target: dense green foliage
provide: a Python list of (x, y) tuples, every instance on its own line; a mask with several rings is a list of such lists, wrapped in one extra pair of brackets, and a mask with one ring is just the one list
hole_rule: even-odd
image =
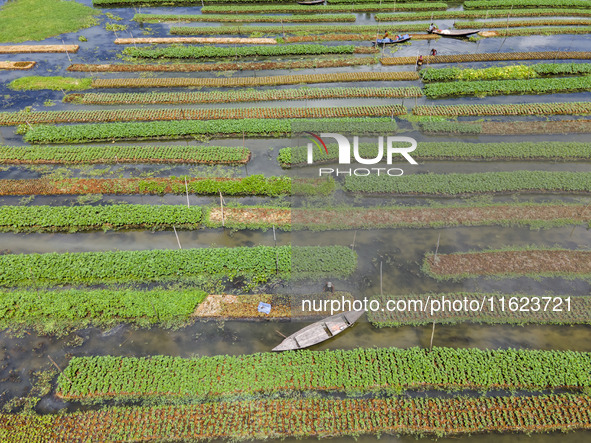
[(246, 15), (206, 14), (188, 14), (184, 15), (172, 14), (136, 14), (133, 19), (139, 23), (152, 22), (220, 22), (224, 23), (231, 22), (247, 23), (251, 22), (264, 23), (278, 23), (282, 22), (286, 23), (295, 22), (299, 23), (314, 22), (354, 22), (356, 18), (355, 14), (320, 14), (316, 15), (312, 14), (290, 15), (262, 15), (252, 14)]
[(532, 94), (541, 94), (564, 93), (586, 91), (591, 90), (591, 76), (584, 76), (582, 77), (533, 79), (519, 80), (464, 81), (460, 81), (429, 84), (425, 85), (424, 92), (427, 97), (433, 99), (454, 96), (462, 96), (473, 95), (481, 97), (489, 95)]
[(0, 162), (7, 164), (45, 163), (60, 164), (95, 163), (152, 163), (156, 162), (177, 163), (222, 164), (239, 164), (246, 163), (250, 157), (251, 153), (247, 148), (220, 146), (185, 146), (179, 145), (157, 146), (106, 145), (102, 146), (0, 146)]
[(591, 26), (560, 26), (552, 27), (544, 26), (546, 27), (532, 28), (520, 28), (498, 29), (493, 35), (489, 35), (489, 37), (502, 37), (519, 36), (542, 35), (560, 35), (569, 34), (573, 35), (582, 34), (589, 34), (591, 31)]
[(475, 193), (537, 191), (554, 192), (591, 192), (591, 172), (556, 172), (519, 170), (508, 172), (494, 172), (463, 174), (458, 173), (438, 174), (417, 174), (394, 177), (385, 175), (359, 176), (347, 176), (344, 183), (345, 189), (352, 192), (451, 195)]
[[(391, 11), (395, 6), (396, 10), (405, 11), (447, 10), (447, 3), (431, 1), (433, 2), (409, 3), (403, 3), (395, 5), (386, 3), (382, 4), (378, 2), (371, 3), (351, 4), (334, 4), (324, 5), (320, 8), (315, 8), (314, 13), (321, 13), (369, 12), (374, 11)], [(206, 6), (202, 8), (202, 14), (258, 14), (281, 13), (303, 13), (310, 12), (310, 7), (307, 5), (259, 5), (237, 6), (233, 5), (221, 6)]]
[(18, 0), (14, 1), (4, 2), (0, 9), (0, 43), (16, 43), (34, 40), (38, 41), (65, 33), (73, 32), (96, 25), (98, 22), (95, 17), (100, 12), (77, 2), (57, 0)]
[[(287, 27), (283, 27), (271, 25), (265, 26), (251, 25), (241, 26), (237, 25), (233, 26), (212, 26), (170, 27), (170, 33), (174, 35), (246, 35), (259, 34), (277, 36), (285, 34), (288, 35), (308, 35), (334, 33), (359, 33), (363, 32), (375, 34), (376, 30), (376, 25), (353, 25), (349, 24), (333, 25), (295, 25)], [(388, 25), (387, 28), (390, 32), (412, 32), (425, 30), (424, 24), (401, 24), (399, 25)]]
[(21, 127), (26, 133), (23, 138), (27, 142), (36, 144), (47, 143), (80, 143), (92, 141), (130, 140), (145, 139), (172, 139), (211, 136), (227, 137), (236, 135), (259, 136), (290, 135), (294, 125), (302, 131), (314, 131), (329, 129), (339, 133), (345, 130), (355, 131), (361, 133), (371, 133), (387, 131), (396, 132), (396, 123), (389, 118), (341, 118), (337, 119), (295, 120), (279, 119), (212, 120), (208, 121), (170, 121), (81, 124), (64, 126), (42, 125), (36, 125), (31, 128), (25, 125)]
[(234, 279), (238, 277), (248, 278), (257, 283), (263, 283), (273, 278), (287, 279), (333, 277), (343, 277), (351, 274), (356, 269), (357, 255), (351, 249), (339, 246), (327, 247), (255, 246), (251, 247), (186, 249), (180, 250), (155, 250), (33, 254), (13, 254), (0, 256), (0, 268), (4, 270), (0, 277), (0, 286), (15, 286), (114, 283), (129, 283), (194, 279)]
[[(464, 159), (470, 160), (481, 159), (491, 160), (506, 159), (521, 159), (574, 160), (591, 159), (591, 144), (579, 142), (526, 142), (492, 143), (437, 142), (419, 142), (417, 147), (411, 155), (418, 160), (427, 160), (434, 159), (441, 160)], [(307, 146), (281, 148), (277, 158), (282, 167), (307, 164)], [(314, 163), (334, 161), (338, 160), (338, 144), (326, 144), (328, 152), (318, 150), (314, 152)], [(377, 158), (379, 151), (377, 143), (359, 143), (359, 155), (363, 158)]]
[(454, 121), (428, 121), (419, 123), (421, 130), (426, 133), (437, 133), (460, 134), (464, 135), (477, 134), (481, 132), (482, 128), (480, 123), (453, 122)]
[[(525, 116), (550, 115), (583, 115), (591, 113), (591, 102), (548, 102), (546, 103), (535, 103), (481, 104), (437, 105), (418, 105), (413, 108), (413, 114), (420, 116), (500, 116), (504, 115)], [(421, 125), (426, 126), (436, 126), (440, 124), (443, 126), (448, 123), (458, 126), (463, 126), (473, 123), (455, 122), (421, 121)]]
[(277, 89), (259, 90), (251, 89), (232, 91), (184, 92), (159, 92), (137, 93), (97, 93), (73, 94), (66, 96), (63, 100), (79, 104), (98, 104), (102, 105), (119, 104), (180, 104), (203, 103), (222, 103), (268, 101), (344, 98), (386, 98), (419, 97), (423, 95), (422, 90), (417, 87), (393, 88), (389, 87), (385, 88), (302, 88), (295, 89)]
[(541, 63), (530, 65), (516, 65), (475, 69), (470, 68), (464, 69), (455, 67), (447, 68), (434, 68), (424, 69), (420, 71), (421, 78), (425, 82), (441, 82), (461, 80), (470, 81), (491, 80), (526, 79), (549, 75), (566, 75), (587, 74), (591, 74), (591, 65), (588, 63), (555, 63), (551, 64)]
[(519, 27), (521, 28), (535, 26), (563, 26), (567, 25), (578, 26), (587, 26), (591, 25), (591, 20), (584, 18), (585, 19), (571, 18), (542, 18), (544, 19), (526, 20), (512, 20), (482, 21), (456, 21), (453, 26), (457, 29), (469, 29), (496, 28)]
[(140, 205), (118, 204), (105, 206), (0, 206), (0, 231), (9, 232), (53, 232), (64, 231), (73, 232), (82, 230), (140, 228), (161, 229), (174, 227), (193, 229), (199, 227), (202, 217), (202, 211), (200, 207), (187, 207), (183, 205)]
[(133, 109), (58, 111), (39, 111), (31, 112), (21, 111), (0, 113), (0, 124), (9, 126), (54, 123), (83, 123), (140, 121), (219, 120), (268, 119), (328, 118), (371, 117), (381, 117), (406, 114), (406, 108), (400, 105), (389, 106), (380, 105), (376, 106), (311, 107), (256, 107), (183, 109), (178, 108), (150, 109)]
[(587, 9), (568, 9), (568, 10), (557, 8), (535, 8), (531, 9), (502, 9), (480, 10), (460, 10), (420, 12), (404, 14), (396, 13), (379, 13), (375, 15), (376, 21), (408, 21), (423, 20), (456, 19), (499, 18), (516, 17), (537, 17), (546, 16), (551, 17), (568, 15), (569, 16), (582, 16), (587, 17), (591, 16), (591, 11)]
[(288, 391), (331, 390), (353, 393), (381, 390), (391, 393), (412, 389), (460, 390), (465, 389), (490, 390), (499, 389), (516, 390), (577, 389), (590, 387), (591, 354), (568, 351), (495, 350), (434, 348), (430, 351), (422, 348), (399, 349), (395, 348), (361, 348), (349, 351), (303, 351), (282, 353), (268, 353), (239, 356), (218, 356), (187, 359), (164, 356), (147, 358), (103, 357), (90, 357), (74, 358), (58, 379), (58, 395), (68, 399), (91, 398), (95, 400), (135, 398), (154, 395), (190, 398), (200, 398)]
[[(431, 314), (430, 307), (425, 310), (418, 308), (417, 309), (373, 311), (367, 313), (368, 319), (375, 327), (398, 327), (404, 325), (417, 325), (430, 324), (434, 321), (441, 324), (456, 324), (466, 322), (484, 324), (517, 324), (521, 325), (530, 324), (591, 324), (591, 296), (578, 296), (570, 297), (571, 309), (567, 309), (566, 296), (553, 296), (546, 294), (544, 299), (539, 296), (519, 294), (479, 293), (458, 292), (454, 293), (395, 295), (379, 295), (372, 297), (384, 306), (392, 300), (397, 302), (402, 300), (401, 306), (408, 306), (412, 303), (418, 303), (412, 306), (427, 306), (430, 300), (445, 300), (454, 303), (468, 306), (472, 303), (484, 303), (483, 311), (473, 311), (469, 309), (456, 311), (452, 310)], [(526, 304), (525, 299), (531, 300), (540, 299), (540, 309), (533, 311), (534, 303)], [(508, 309), (510, 302), (519, 309), (512, 310)], [(491, 305), (490, 298), (495, 300), (492, 304), (493, 310), (490, 309)], [(549, 308), (545, 310), (541, 308), (546, 306), (547, 302)], [(520, 311), (521, 306), (527, 307)], [(504, 302), (499, 301), (504, 296)]]
[(110, 326), (123, 322), (145, 327), (155, 324), (162, 326), (174, 326), (188, 322), (197, 305), (206, 298), (206, 292), (193, 289), (174, 290), (170, 289), (157, 289), (145, 291), (132, 289), (78, 290), (71, 290), (4, 291), (0, 300), (0, 329), (9, 328), (13, 329), (32, 328), (42, 333), (63, 333), (74, 328), (79, 329), (91, 326)]
[(114, 441), (141, 442), (149, 439), (167, 441), (174, 432), (175, 439), (185, 441), (214, 440), (228, 439), (234, 441), (276, 438), (333, 438), (339, 436), (382, 435), (386, 433), (404, 434), (418, 438), (426, 435), (455, 438), (488, 432), (497, 438), (499, 433), (517, 432), (525, 434), (562, 431), (569, 432), (588, 429), (591, 425), (591, 397), (583, 394), (554, 394), (550, 395), (442, 398), (405, 397), (361, 399), (287, 398), (163, 406), (107, 408), (60, 414), (0, 414), (0, 438), (13, 443), (43, 443), (81, 441), (103, 442)]
[(176, 59), (192, 58), (190, 59), (208, 58), (263, 56), (306, 55), (333, 54), (353, 54), (355, 47), (352, 45), (347, 45), (329, 46), (314, 44), (302, 44), (298, 45), (270, 46), (272, 45), (258, 46), (215, 47), (207, 46), (173, 46), (152, 48), (128, 47), (123, 50), (123, 55), (135, 58), (144, 58), (155, 59), (159, 58)]
[(88, 78), (60, 77), (28, 76), (24, 76), (12, 80), (8, 85), (9, 88), (15, 90), (38, 90), (45, 89), (71, 91), (74, 90), (83, 90), (91, 88), (92, 79)]
[(465, 9), (484, 9), (488, 10), (493, 9), (524, 8), (546, 7), (557, 8), (591, 8), (591, 3), (587, 0), (468, 0), (463, 3)]

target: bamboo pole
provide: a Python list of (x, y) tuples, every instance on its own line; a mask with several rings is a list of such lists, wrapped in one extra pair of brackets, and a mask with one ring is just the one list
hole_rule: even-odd
[(223, 206), (223, 197), (221, 191), (221, 190), (219, 191), (220, 195), (220, 205), (221, 209), (222, 223), (222, 227), (225, 227), (224, 211)]
[(186, 192), (187, 204), (187, 208), (191, 207), (190, 206), (189, 199), (188, 186), (186, 177), (186, 175), (184, 179), (185, 183)]
[(273, 227), (273, 235), (275, 247), (277, 246), (276, 234), (276, 230), (274, 224)]
[(383, 295), (383, 275), (382, 271), (383, 267), (383, 263), (384, 262), (380, 261), (380, 293), (382, 297)]
[(439, 232), (436, 247), (436, 249), (434, 257), (434, 263), (437, 263), (437, 255), (439, 246), (440, 238), (440, 234)]
[(433, 321), (433, 325), (432, 332), (430, 342), (430, 351), (432, 350), (433, 342), (435, 327), (435, 320)]
[(181, 246), (180, 240), (177, 233), (175, 226), (173, 224), (173, 228), (176, 238), (179, 248), (180, 249), (182, 249), (182, 244)]

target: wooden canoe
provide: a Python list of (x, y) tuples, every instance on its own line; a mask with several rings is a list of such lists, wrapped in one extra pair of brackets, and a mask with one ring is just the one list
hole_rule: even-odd
[(364, 311), (349, 311), (331, 316), (307, 326), (284, 339), (279, 345), (272, 349), (272, 351), (281, 351), (303, 349), (315, 345), (331, 338), (340, 333), (352, 325), (363, 315)]
[(378, 39), (373, 43), (374, 47), (376, 44), (381, 45), (383, 45), (401, 43), (411, 40), (411, 36), (408, 34), (404, 34), (399, 40), (398, 38), (394, 39), (389, 38), (387, 39)]
[(302, 1), (297, 1), (298, 4), (303, 5), (310, 5), (323, 4), (325, 0), (304, 0)]
[(431, 32), (434, 34), (451, 37), (465, 37), (471, 35), (476, 34), (481, 30), (451, 30), (447, 29), (445, 30), (436, 29)]

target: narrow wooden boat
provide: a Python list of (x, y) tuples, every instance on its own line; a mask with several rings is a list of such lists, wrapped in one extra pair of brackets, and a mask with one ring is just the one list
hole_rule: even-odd
[(303, 5), (310, 5), (323, 4), (325, 0), (305, 0), (303, 1), (297, 1), (298, 4)]
[(431, 32), (434, 34), (451, 37), (465, 37), (471, 35), (476, 34), (481, 30), (450, 30), (448, 29), (444, 30), (436, 29)]
[(391, 39), (390, 38), (384, 39), (377, 39), (374, 43), (373, 41), (373, 46), (377, 45), (375, 44), (382, 45), (401, 43), (408, 41), (412, 38), (409, 34), (406, 34), (401, 36), (401, 38)]
[(347, 311), (324, 319), (307, 326), (284, 339), (279, 345), (272, 349), (272, 351), (279, 351), (294, 350), (306, 348), (322, 342), (331, 338), (340, 333), (344, 330), (351, 326), (363, 315), (364, 311)]

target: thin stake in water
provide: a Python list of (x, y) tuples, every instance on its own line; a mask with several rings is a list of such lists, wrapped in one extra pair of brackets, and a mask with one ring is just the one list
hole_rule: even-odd
[(179, 237), (178, 236), (175, 226), (173, 224), (173, 229), (176, 237), (179, 248), (179, 249), (183, 249), (182, 248)]

